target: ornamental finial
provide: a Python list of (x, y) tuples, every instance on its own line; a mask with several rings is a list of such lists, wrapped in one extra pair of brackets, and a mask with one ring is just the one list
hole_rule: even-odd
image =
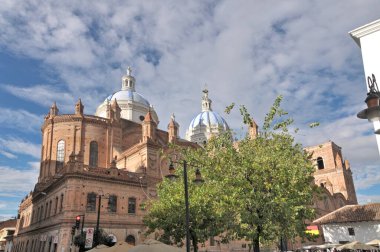
[(203, 93), (207, 94), (208, 93), (207, 84), (207, 83), (204, 84), (204, 87), (203, 91), (202, 89)]
[(367, 79), (367, 80), (369, 91), (369, 93), (379, 93), (379, 89), (377, 84), (376, 79), (374, 74), (372, 74), (372, 79), (369, 75)]
[(128, 65), (127, 71), (127, 75), (130, 76), (131, 76), (132, 72), (132, 68), (129, 66)]

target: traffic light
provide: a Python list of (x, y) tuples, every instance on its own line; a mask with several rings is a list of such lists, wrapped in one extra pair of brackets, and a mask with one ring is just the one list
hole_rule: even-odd
[(72, 226), (71, 233), (71, 235), (75, 235), (76, 226)]
[(81, 218), (81, 216), (76, 216), (75, 228), (78, 229), (79, 229)]

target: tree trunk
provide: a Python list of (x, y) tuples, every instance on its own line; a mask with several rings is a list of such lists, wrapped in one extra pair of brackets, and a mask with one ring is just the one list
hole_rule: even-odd
[(198, 240), (195, 232), (191, 229), (190, 230), (190, 234), (192, 241), (194, 252), (198, 252)]
[(285, 237), (281, 236), (280, 239), (280, 251), (287, 251), (287, 239)]
[(253, 241), (253, 252), (260, 252), (260, 248), (259, 239), (256, 237)]
[(260, 252), (260, 243), (259, 243), (261, 231), (262, 230), (260, 225), (258, 226), (257, 227), (257, 231), (254, 237), (253, 238), (252, 242), (253, 248), (253, 252)]

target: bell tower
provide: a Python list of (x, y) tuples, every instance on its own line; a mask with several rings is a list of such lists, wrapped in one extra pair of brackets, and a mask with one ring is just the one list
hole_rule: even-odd
[[(332, 196), (335, 200), (339, 201), (339, 197), (343, 196), (345, 201), (344, 204), (357, 204), (357, 199), (352, 174), (351, 168), (348, 161), (343, 159), (341, 148), (333, 142), (330, 141), (323, 144), (306, 148), (306, 151), (312, 154), (312, 158), (315, 165), (315, 173), (314, 171), (315, 182), (318, 186), (326, 189)], [(336, 202), (337, 207), (341, 207), (342, 202)]]

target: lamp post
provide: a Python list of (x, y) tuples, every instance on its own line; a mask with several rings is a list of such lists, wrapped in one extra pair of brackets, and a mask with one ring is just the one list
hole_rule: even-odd
[(379, 155), (380, 153), (380, 108), (379, 104), (380, 98), (380, 94), (376, 79), (374, 74), (372, 74), (372, 78), (368, 75), (367, 82), (369, 92), (367, 94), (365, 101), (367, 105), (367, 108), (361, 111), (357, 114), (357, 117), (361, 119), (368, 119), (368, 121), (373, 123), (375, 131), (374, 132), (376, 135), (376, 140), (378, 147)]
[[(187, 172), (187, 161), (183, 159), (183, 174), (185, 197), (185, 219), (186, 239), (186, 252), (190, 252), (190, 229), (189, 225), (190, 221), (189, 206), (188, 185)], [(169, 174), (165, 176), (171, 180), (172, 180), (178, 177), (175, 174), (175, 169), (172, 160), (169, 166)], [(199, 168), (197, 168), (195, 173), (196, 177), (193, 182), (197, 184), (203, 183), (204, 181), (201, 176), (201, 174)], [(197, 246), (194, 243), (193, 246)], [(176, 162), (179, 163), (181, 162)]]
[(99, 229), (100, 217), (100, 213), (101, 199), (102, 195), (100, 193), (98, 196), (98, 204), (97, 219), (95, 231), (94, 243), (93, 247), (97, 246), (99, 243), (98, 238), (99, 240)]
[[(380, 105), (379, 107), (380, 94), (376, 80), (375, 76), (376, 75), (372, 74), (372, 78), (368, 75), (367, 82), (369, 90), (369, 91), (365, 100), (367, 104), (367, 108), (361, 111), (357, 114), (357, 117), (361, 119), (368, 119), (369, 122), (374, 122), (372, 123), (379, 122), (380, 120)], [(375, 134), (380, 134), (380, 129), (375, 129)]]
[(93, 247), (99, 245), (100, 231), (99, 232), (100, 216), (101, 204), (102, 196), (105, 196), (106, 200), (108, 198), (109, 194), (104, 195), (102, 190), (100, 190), (101, 192), (98, 196), (98, 203), (97, 216), (97, 220), (94, 235)]

